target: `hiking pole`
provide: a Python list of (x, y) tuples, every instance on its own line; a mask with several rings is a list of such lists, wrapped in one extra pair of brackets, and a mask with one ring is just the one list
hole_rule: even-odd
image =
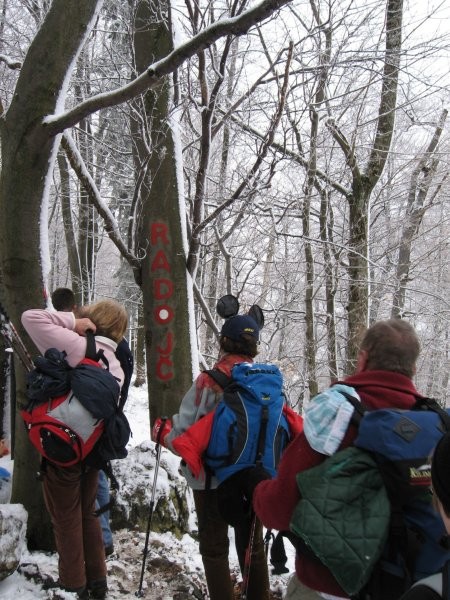
[(148, 547), (151, 523), (154, 510), (156, 487), (157, 477), (159, 468), (161, 451), (161, 435), (168, 417), (161, 417), (161, 426), (158, 432), (156, 444), (156, 459), (154, 476), (151, 496), (145, 543), (143, 553), (143, 558), (140, 579), (138, 591), (135, 592), (135, 596), (140, 598), (143, 597), (142, 587), (145, 569), (145, 565), (148, 552)]
[(3, 306), (0, 301), (0, 333), (11, 347), (11, 348), (17, 355), (26, 371), (31, 371), (34, 367), (32, 359), (15, 327), (9, 318)]
[(249, 539), (248, 544), (246, 549), (244, 565), (243, 576), (242, 588), (241, 593), (241, 600), (247, 600), (251, 564), (253, 549), (254, 539), (256, 527), (257, 519), (256, 513), (253, 512)]

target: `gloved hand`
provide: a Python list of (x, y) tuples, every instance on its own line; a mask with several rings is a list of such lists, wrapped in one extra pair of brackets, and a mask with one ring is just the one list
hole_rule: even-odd
[(151, 437), (152, 441), (156, 443), (160, 443), (161, 445), (165, 446), (165, 438), (172, 429), (172, 424), (170, 419), (166, 417), (158, 417), (155, 421), (152, 429), (152, 433)]
[(267, 479), (271, 479), (271, 475), (266, 471), (262, 465), (255, 465), (254, 467), (250, 467), (241, 471), (241, 482), (242, 488), (247, 499), (250, 503), (252, 501), (254, 489), (260, 482)]

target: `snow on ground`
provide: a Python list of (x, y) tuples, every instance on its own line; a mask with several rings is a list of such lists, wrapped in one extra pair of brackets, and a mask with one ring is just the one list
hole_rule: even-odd
[[(136, 597), (136, 592), (141, 591), (145, 600), (172, 600), (207, 599), (207, 593), (202, 564), (197, 542), (189, 534), (179, 540), (171, 534), (150, 533), (148, 552), (145, 563), (145, 573), (140, 587), (145, 537), (145, 531), (133, 530), (114, 531), (115, 554), (107, 560), (108, 570), (109, 600), (115, 600)], [(47, 585), (57, 581), (57, 557), (56, 553), (32, 552), (25, 551), (18, 570), (0, 583), (0, 600), (75, 600), (75, 595)], [(125, 410), (133, 432), (129, 447), (135, 447), (150, 440), (147, 390), (145, 386), (138, 388), (131, 386)], [(294, 550), (287, 541), (285, 546), (288, 557), (288, 566), (290, 574), (271, 576), (271, 586), (274, 598), (280, 598), (294, 569)], [(232, 538), (230, 548), (230, 566), (238, 582), (241, 578)], [(178, 458), (164, 448), (160, 459), (170, 466), (172, 471), (177, 469)], [(0, 466), (12, 472), (13, 462), (6, 456), (0, 459)], [(164, 472), (160, 470), (158, 477), (159, 487), (162, 492), (166, 486)], [(152, 487), (154, 470), (143, 478), (143, 485)], [(192, 508), (191, 528), (195, 529), (195, 513)]]

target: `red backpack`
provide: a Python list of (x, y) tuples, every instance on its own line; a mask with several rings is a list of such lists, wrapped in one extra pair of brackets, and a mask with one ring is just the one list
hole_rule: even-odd
[(96, 353), (95, 340), (93, 332), (88, 332), (86, 356), (76, 367), (71, 368), (65, 360), (66, 354), (53, 348), (47, 351), (44, 356), (35, 360), (36, 368), (28, 374), (27, 394), (31, 403), (21, 412), (30, 440), (42, 456), (58, 466), (69, 467), (78, 463), (87, 457), (103, 434), (105, 428), (104, 419), (109, 417), (116, 409), (119, 397), (120, 389), (117, 381), (108, 370), (103, 368), (99, 361), (101, 360), (108, 366), (102, 351)]

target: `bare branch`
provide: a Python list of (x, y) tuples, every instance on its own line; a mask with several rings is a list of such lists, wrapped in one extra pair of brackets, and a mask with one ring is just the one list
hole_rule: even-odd
[(173, 72), (183, 63), (222, 37), (229, 35), (238, 36), (244, 34), (254, 25), (270, 17), (277, 11), (293, 0), (264, 0), (236, 17), (222, 19), (214, 23), (175, 49), (167, 56), (149, 66), (146, 71), (127, 85), (120, 88), (113, 92), (99, 94), (81, 103), (71, 110), (59, 115), (51, 115), (43, 120), (49, 135), (55, 135), (74, 125), (84, 118), (100, 109), (119, 104), (127, 101), (160, 84), (165, 76)]
[(333, 118), (328, 118), (326, 121), (326, 125), (332, 134), (334, 138), (342, 150), (346, 158), (347, 163), (351, 169), (354, 179), (360, 179), (360, 171), (358, 166), (356, 157), (353, 150), (344, 133), (340, 129)]
[(21, 68), (22, 64), (20, 61), (15, 61), (3, 54), (0, 54), (0, 62), (1, 62), (5, 63), (7, 67), (13, 70), (16, 70)]
[(262, 145), (255, 162), (245, 178), (234, 193), (224, 202), (219, 206), (194, 229), (191, 236), (194, 238), (210, 223), (215, 220), (220, 213), (227, 207), (233, 204), (239, 198), (246, 188), (250, 187), (255, 180), (256, 175), (269, 149), (273, 143), (276, 130), (280, 121), (284, 108), (286, 99), (289, 76), (289, 72), (292, 56), (292, 43), (287, 58), (282, 88), (280, 91), (280, 100), (275, 114), (272, 118), (267, 134), (264, 137)]

